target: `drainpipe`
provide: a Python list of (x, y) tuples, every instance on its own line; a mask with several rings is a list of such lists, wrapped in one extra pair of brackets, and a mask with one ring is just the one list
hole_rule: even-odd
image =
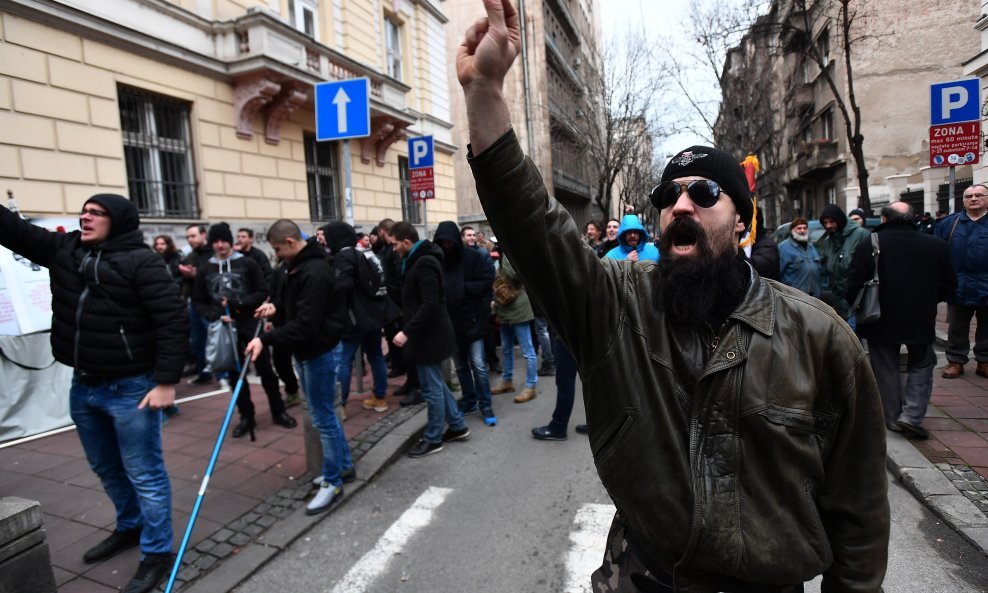
[(521, 54), (523, 77), (523, 87), (525, 111), (525, 117), (528, 151), (528, 156), (534, 160), (535, 153), (532, 123), (532, 111), (530, 91), (530, 82), (527, 45), (525, 0), (518, 0), (521, 48)]

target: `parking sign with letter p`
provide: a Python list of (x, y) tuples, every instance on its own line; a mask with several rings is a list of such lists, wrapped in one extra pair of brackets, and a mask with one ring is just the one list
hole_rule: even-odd
[(434, 163), (433, 136), (423, 136), (421, 137), (411, 137), (408, 139), (409, 169), (415, 169), (433, 167)]

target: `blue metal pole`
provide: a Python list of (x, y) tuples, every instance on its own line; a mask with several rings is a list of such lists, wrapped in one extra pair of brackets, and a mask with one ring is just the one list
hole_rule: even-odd
[[(239, 377), (234, 390), (221, 428), (217, 437), (211, 457), (204, 474), (193, 509), (191, 514), (164, 593), (171, 593), (193, 530), (195, 522), (205, 494), (233, 413), (238, 396), (244, 382), (249, 365), (245, 363), (241, 369), (239, 355), (236, 358)], [(259, 320), (254, 335), (255, 339), (259, 334), (263, 320)]]

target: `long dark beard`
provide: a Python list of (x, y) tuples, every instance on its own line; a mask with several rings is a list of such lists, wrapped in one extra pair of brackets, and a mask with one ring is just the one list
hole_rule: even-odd
[[(712, 312), (725, 310), (724, 317), (741, 301), (748, 283), (748, 270), (740, 257), (736, 247), (732, 249), (725, 248), (716, 254), (703, 227), (692, 218), (676, 218), (665, 230), (661, 238), (659, 268), (661, 283), (655, 287), (653, 294), (653, 304), (664, 309), (668, 320), (673, 325), (685, 329), (698, 329), (710, 320)], [(693, 257), (678, 257), (673, 254), (673, 243), (693, 243), (697, 246), (697, 255)]]

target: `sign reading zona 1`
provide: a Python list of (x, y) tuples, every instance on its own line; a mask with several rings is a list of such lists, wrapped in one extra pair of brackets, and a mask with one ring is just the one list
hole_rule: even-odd
[(929, 136), (930, 167), (952, 167), (979, 163), (980, 153), (980, 79), (976, 78), (932, 84), (930, 88), (931, 124)]
[(413, 200), (426, 200), (435, 198), (434, 169), (434, 152), (432, 136), (423, 136), (421, 137), (412, 137), (408, 139), (410, 187), (411, 196)]
[(975, 164), (979, 163), (979, 150), (981, 127), (981, 121), (975, 121), (956, 124), (931, 126), (929, 138), (930, 167), (957, 166)]

